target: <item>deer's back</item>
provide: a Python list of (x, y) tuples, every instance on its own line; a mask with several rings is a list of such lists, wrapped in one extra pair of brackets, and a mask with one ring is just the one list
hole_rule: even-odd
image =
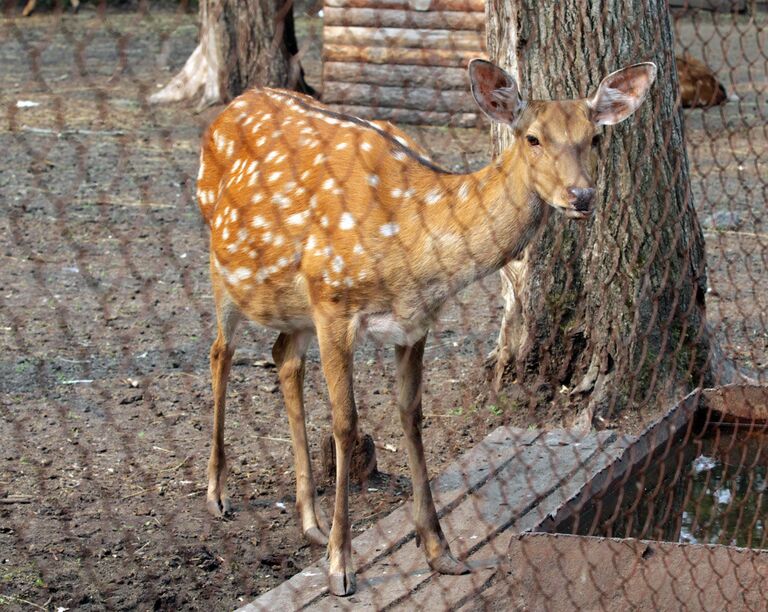
[(251, 90), (238, 98), (214, 121), (204, 136), (197, 190), (199, 207), (211, 231), (212, 267), (229, 292), (250, 317), (269, 325), (268, 312), (278, 303), (284, 320), (307, 318), (312, 304), (344, 301), (349, 307), (385, 311), (400, 289), (419, 273), (408, 269), (409, 252), (418, 239), (420, 210), (449, 195), (435, 190), (429, 178), (437, 171), (408, 137), (389, 124), (372, 123), (335, 113), (308, 97), (279, 90)]

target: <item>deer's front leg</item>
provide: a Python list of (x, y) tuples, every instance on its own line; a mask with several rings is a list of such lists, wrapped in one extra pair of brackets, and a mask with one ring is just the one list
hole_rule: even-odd
[(347, 321), (339, 321), (325, 325), (318, 325), (317, 332), (322, 366), (331, 400), (333, 433), (336, 453), (336, 490), (333, 520), (328, 544), (329, 570), (329, 589), (333, 594), (343, 596), (351, 595), (355, 591), (356, 583), (352, 558), (349, 516), (349, 475), (350, 459), (357, 433), (357, 416), (352, 387), (353, 369), (353, 342), (349, 335)]
[(305, 354), (311, 338), (311, 332), (298, 332), (293, 334), (280, 334), (274, 345), (272, 352), (277, 368), (290, 426), (293, 445), (296, 476), (296, 503), (305, 537), (312, 543), (324, 545), (328, 543), (328, 530), (325, 518), (318, 506), (309, 453), (306, 430), (303, 391), (305, 364)]
[(412, 480), (414, 521), (417, 533), (417, 543), (423, 544), (427, 560), (431, 568), (439, 573), (456, 575), (468, 573), (469, 569), (465, 564), (454, 557), (440, 526), (430, 488), (421, 434), (422, 422), (422, 405), (421, 401), (422, 389), (423, 354), (426, 341), (426, 336), (411, 347), (396, 346), (398, 397), (398, 406), (405, 437)]

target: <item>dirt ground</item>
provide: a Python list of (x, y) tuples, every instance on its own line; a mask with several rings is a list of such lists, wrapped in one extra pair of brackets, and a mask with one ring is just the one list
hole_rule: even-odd
[[(274, 587), (324, 552), (304, 543), (295, 522), (293, 469), (289, 436), (270, 356), (274, 333), (253, 327), (244, 331), (228, 391), (227, 440), (231, 469), (229, 487), (237, 511), (228, 520), (214, 520), (204, 512), (205, 472), (211, 426), (208, 357), (214, 325), (207, 269), (207, 238), (193, 198), (200, 132), (219, 109), (195, 115), (187, 106), (150, 107), (143, 101), (182, 64), (196, 42), (195, 16), (169, 10), (114, 10), (101, 17), (86, 4), (78, 15), (39, 13), (27, 20), (0, 19), (0, 146), (4, 154), (0, 172), (0, 417), (0, 605), (12, 609), (231, 609)], [(687, 117), (695, 192), (709, 248), (711, 321), (728, 353), (749, 366), (768, 366), (766, 236), (761, 226), (765, 203), (765, 108), (757, 106), (766, 89), (765, 34), (738, 17), (743, 35), (702, 44), (723, 25), (680, 21), (680, 34), (714, 54), (713, 65), (740, 100), (711, 111), (691, 111)], [(525, 424), (525, 415), (511, 415), (477, 400), (485, 395), (484, 360), (494, 343), (501, 311), (498, 280), (495, 275), (472, 287), (447, 308), (428, 345), (425, 437), (432, 474), (502, 423)], [(376, 438), (381, 476), (352, 494), (353, 531), (357, 532), (408, 499), (410, 482), (392, 395), (393, 351), (368, 345), (359, 351), (355, 381), (362, 429)], [(477, 166), (487, 159), (488, 136), (483, 130), (409, 129), (443, 165), (456, 169)], [(311, 450), (317, 468), (321, 438), (329, 432), (329, 414), (315, 348), (309, 356), (306, 391)], [(301, 18), (297, 29), (308, 49), (304, 63), (311, 81), (319, 78), (319, 21)], [(329, 481), (322, 481), (321, 500), (327, 509), (333, 497)]]

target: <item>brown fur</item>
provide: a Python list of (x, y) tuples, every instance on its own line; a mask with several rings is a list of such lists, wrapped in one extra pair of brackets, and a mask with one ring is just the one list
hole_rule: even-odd
[(676, 57), (682, 107), (689, 108), (701, 107), (705, 108), (721, 104), (727, 100), (727, 94), (724, 86), (720, 83), (712, 70), (702, 62), (689, 55)]

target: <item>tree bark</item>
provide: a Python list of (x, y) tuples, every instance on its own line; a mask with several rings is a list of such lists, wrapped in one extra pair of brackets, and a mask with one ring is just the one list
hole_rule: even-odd
[[(600, 147), (595, 214), (587, 225), (552, 219), (523, 261), (511, 262), (502, 274), (505, 309), (495, 357), (495, 384), (498, 392), (529, 404), (534, 420), (551, 420), (559, 414), (584, 426), (608, 426), (630, 407), (637, 423), (699, 385), (711, 383), (710, 337), (706, 326), (705, 297), (707, 285), (703, 235), (693, 206), (673, 46), (667, 4), (661, 0), (488, 0), (489, 57), (518, 78), (524, 99), (556, 99), (584, 97), (594, 92), (602, 77), (622, 67), (643, 61), (654, 61), (660, 70), (649, 97), (631, 119), (606, 130)], [(511, 130), (494, 125), (493, 138), (496, 154), (510, 142)]]
[(161, 90), (149, 97), (150, 103), (164, 103), (193, 98), (203, 89), (198, 109), (214, 104), (231, 100), (249, 87), (258, 86), (284, 87), (315, 95), (314, 89), (306, 83), (298, 58), (298, 47), (294, 29), (292, 0), (200, 0), (200, 42), (180, 72)]

